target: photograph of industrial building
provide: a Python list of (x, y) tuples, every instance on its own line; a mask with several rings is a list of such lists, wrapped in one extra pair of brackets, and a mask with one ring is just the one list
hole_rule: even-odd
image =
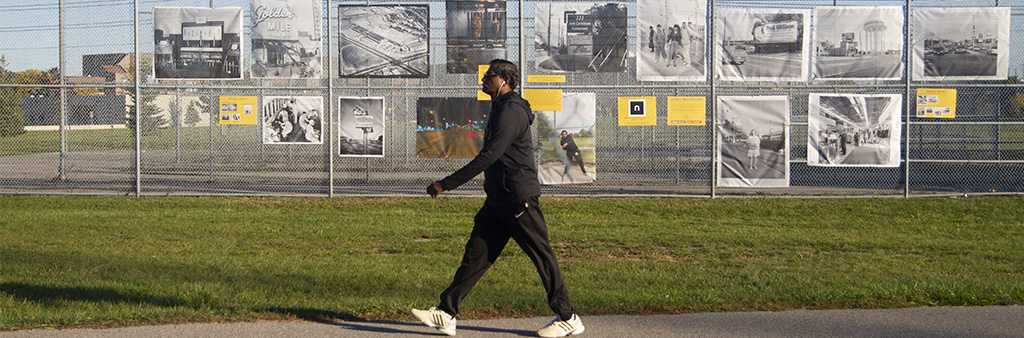
[(323, 72), (322, 57), (323, 40), (322, 27), (322, 2), (318, 0), (250, 0), (251, 17), (252, 53), (251, 76), (259, 78), (320, 78)]
[(153, 7), (154, 42), (154, 76), (159, 79), (242, 79), (241, 69), (242, 59), (242, 12), (240, 7), (212, 8), (172, 7)]
[(892, 94), (860, 95), (856, 94), (819, 94), (811, 93), (809, 97), (807, 162), (812, 166), (853, 166), (876, 167), (898, 167), (900, 163), (901, 114), (903, 106), (902, 94)]
[(928, 81), (955, 80), (1002, 80), (1008, 77), (1008, 46), (1010, 26), (1010, 7), (948, 7), (946, 8), (913, 8), (912, 14), (914, 19), (913, 50), (913, 80)]
[(424, 78), (429, 76), (429, 7), (425, 5), (340, 5), (339, 10), (339, 77), (409, 77)]
[(723, 8), (717, 10), (715, 44), (717, 59), (712, 61), (720, 64), (715, 70), (720, 80), (735, 81), (806, 81), (809, 55), (807, 45), (809, 33), (807, 28), (809, 23), (810, 10), (802, 9), (753, 9)]
[(498, 58), (505, 59), (507, 54), (506, 10), (505, 1), (447, 1), (446, 6), (446, 23), (447, 45), (446, 66), (448, 73), (469, 74), (477, 74), (479, 65), (486, 65), (492, 60)]
[(554, 3), (536, 4), (535, 9), (535, 43), (536, 67), (538, 71), (547, 72), (624, 72), (626, 68), (627, 44), (627, 16), (626, 5), (621, 3), (584, 3)]
[(790, 168), (789, 163), (789, 98), (785, 96), (720, 96), (717, 103), (719, 113), (718, 130), (718, 186), (727, 187), (789, 187)]
[(865, 6), (852, 6), (848, 7), (815, 7), (814, 12), (814, 28), (812, 42), (812, 78), (818, 80), (900, 80), (903, 74), (904, 13), (902, 7), (896, 6), (873, 7)]
[(707, 68), (705, 48), (707, 29), (706, 20), (707, 0), (637, 0), (638, 21), (637, 72), (638, 80), (645, 81), (705, 81)]
[(339, 156), (346, 157), (383, 157), (385, 148), (384, 97), (339, 97)]

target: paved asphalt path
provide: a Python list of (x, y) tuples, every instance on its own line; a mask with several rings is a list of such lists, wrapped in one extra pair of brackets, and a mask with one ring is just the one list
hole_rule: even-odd
[[(994, 306), (990, 307), (928, 307), (874, 310), (800, 310), (773, 312), (742, 312), (639, 316), (581, 316), (586, 329), (580, 338), (635, 337), (653, 338), (672, 337), (888, 337), (985, 337), (1024, 337), (1024, 306)], [(7, 338), (27, 337), (85, 338), (108, 337), (319, 337), (351, 338), (364, 337), (444, 337), (444, 335), (417, 322), (272, 322), (164, 325), (105, 329), (38, 330), (30, 331), (0, 332), (0, 337)], [(551, 318), (522, 318), (524, 319), (468, 320), (459, 322), (457, 337), (536, 337), (535, 331), (548, 322)]]

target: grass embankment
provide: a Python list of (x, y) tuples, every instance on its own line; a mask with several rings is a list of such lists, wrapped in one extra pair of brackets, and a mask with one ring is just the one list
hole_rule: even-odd
[[(479, 199), (473, 198), (154, 198), (7, 196), (0, 200), (0, 329), (125, 325), (201, 321), (241, 321), (259, 319), (339, 319), (410, 320), (408, 308), (434, 306), (439, 292), (448, 284), (460, 257)], [(718, 199), (594, 198), (568, 199), (544, 198), (543, 202), (550, 230), (575, 305), (581, 314), (637, 314), (768, 309), (1020, 304), (1024, 299), (1024, 198), (847, 199)], [(527, 257), (511, 242), (503, 255), (463, 304), (462, 319), (548, 314), (542, 287)]]

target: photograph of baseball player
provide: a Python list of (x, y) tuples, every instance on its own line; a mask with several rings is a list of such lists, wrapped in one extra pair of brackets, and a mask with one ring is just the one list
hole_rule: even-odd
[(596, 97), (594, 93), (563, 93), (562, 111), (536, 111), (538, 119), (535, 123), (536, 139), (539, 162), (538, 171), (541, 184), (578, 184), (595, 182), (596, 176), (595, 139), (596, 123)]

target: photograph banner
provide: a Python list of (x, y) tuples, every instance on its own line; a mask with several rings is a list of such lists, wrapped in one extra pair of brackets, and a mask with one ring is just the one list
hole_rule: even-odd
[(850, 6), (848, 7), (815, 7), (814, 12), (814, 22), (812, 63), (813, 67), (812, 75), (815, 80), (900, 80), (903, 76), (904, 12), (902, 7), (898, 6), (871, 7), (867, 6)]
[(417, 99), (417, 158), (473, 158), (478, 154), (483, 144), (483, 135), (486, 122), (486, 115), (490, 109), (490, 101), (479, 101), (475, 98), (436, 98), (425, 97)]
[(339, 67), (340, 77), (400, 77), (425, 78), (429, 76), (429, 22), (430, 18), (428, 5), (339, 5)]
[(913, 50), (913, 80), (920, 81), (965, 80), (1006, 80), (1008, 75), (1010, 16), (1010, 7), (948, 7), (944, 8), (912, 8), (912, 14), (914, 19)]
[(242, 21), (242, 12), (241, 7), (212, 8), (173, 7), (153, 7), (154, 40), (153, 71), (156, 79), (242, 79), (241, 66), (243, 58)]
[(339, 156), (346, 157), (384, 157), (385, 134), (384, 97), (339, 97)]
[(322, 0), (250, 0), (252, 52), (251, 76), (257, 78), (320, 78), (323, 73), (321, 49), (323, 44), (322, 23)]
[(541, 184), (574, 184), (593, 183), (596, 178), (596, 153), (595, 149), (596, 113), (596, 95), (592, 93), (563, 93), (562, 111), (538, 111), (534, 127), (538, 134), (537, 148), (540, 153), (538, 171)]
[(263, 144), (323, 144), (323, 98), (318, 96), (268, 96), (263, 98), (262, 114)]
[(625, 3), (539, 3), (535, 5), (535, 41), (536, 69), (541, 72), (565, 72), (574, 73), (597, 72), (625, 72), (627, 56), (627, 12)]
[(723, 8), (717, 10), (715, 46), (718, 62), (722, 65), (716, 68), (716, 74), (721, 80), (734, 81), (806, 81), (809, 55), (807, 45), (809, 33), (808, 29), (810, 10), (800, 9), (745, 9)]
[(219, 96), (219, 102), (220, 106), (219, 113), (220, 115), (219, 124), (224, 125), (257, 125), (258, 121), (256, 113), (258, 100), (256, 96)]
[(447, 67), (448, 73), (467, 74), (475, 74), (478, 65), (487, 64), (495, 58), (505, 59), (507, 54), (506, 29), (506, 7), (504, 1), (446, 1)]
[(901, 118), (903, 110), (903, 100), (900, 94), (859, 95), (855, 94), (819, 94), (811, 93), (809, 97), (807, 162), (812, 166), (898, 167), (900, 163)]
[(727, 187), (788, 187), (790, 174), (788, 141), (789, 131), (789, 100), (787, 96), (723, 96), (718, 98), (718, 163), (717, 178), (718, 186)]
[(706, 24), (707, 10), (707, 0), (637, 0), (638, 19), (637, 74), (639, 81), (707, 81), (707, 68), (705, 50), (707, 30)]

